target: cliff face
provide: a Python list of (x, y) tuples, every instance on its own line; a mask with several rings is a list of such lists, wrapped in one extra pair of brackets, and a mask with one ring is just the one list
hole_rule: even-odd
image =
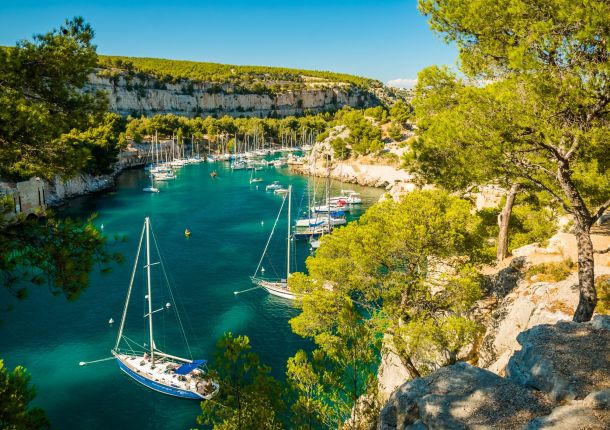
[(273, 94), (238, 93), (229, 83), (221, 86), (210, 82), (198, 83), (184, 80), (179, 83), (167, 83), (160, 85), (155, 81), (142, 81), (137, 78), (127, 80), (124, 74), (114, 79), (92, 74), (87, 90), (103, 90), (107, 92), (111, 110), (124, 115), (135, 113), (149, 115), (170, 113), (187, 116), (200, 115), (209, 115), (252, 116), (265, 117), (270, 115), (285, 116), (302, 114), (307, 111), (315, 113), (339, 108), (343, 106), (362, 107), (377, 106), (380, 102), (380, 89), (365, 90), (349, 84), (339, 83), (323, 83), (308, 86), (301, 90), (289, 91)]

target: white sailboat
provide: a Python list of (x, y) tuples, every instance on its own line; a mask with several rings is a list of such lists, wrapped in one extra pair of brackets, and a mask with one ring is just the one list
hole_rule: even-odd
[[(170, 302), (158, 309), (153, 310), (153, 301), (151, 287), (151, 266), (162, 263), (151, 263), (150, 254), (150, 220), (146, 216), (140, 239), (125, 303), (116, 343), (111, 353), (116, 359), (121, 370), (141, 384), (153, 390), (166, 394), (178, 397), (198, 400), (211, 399), (218, 391), (219, 385), (208, 376), (205, 367), (206, 361), (183, 358), (165, 353), (157, 348), (154, 341), (153, 320), (153, 314), (169, 310), (171, 306)], [(147, 306), (144, 317), (148, 319), (149, 344), (141, 346), (123, 334), (135, 276), (144, 237), (146, 237), (146, 244)]]
[[(291, 291), (288, 286), (288, 279), (290, 275), (291, 241), (291, 196), (292, 186), (288, 186), (288, 191), (284, 198), (273, 227), (255, 273), (251, 278), (252, 282), (268, 291), (270, 294), (290, 300), (297, 298), (297, 294)], [(287, 250), (286, 273), (286, 278), (273, 280), (257, 277), (263, 260), (265, 256), (276, 226), (286, 201), (288, 201), (287, 217)]]
[(261, 182), (264, 180), (260, 177), (256, 177), (256, 173), (255, 175), (256, 169), (252, 169), (251, 171), (250, 180), (249, 179), (250, 184), (255, 183)]
[(149, 187), (147, 187), (143, 188), (143, 191), (146, 192), (155, 193), (159, 193), (160, 191), (158, 188), (154, 187), (152, 174), (151, 177), (151, 183)]

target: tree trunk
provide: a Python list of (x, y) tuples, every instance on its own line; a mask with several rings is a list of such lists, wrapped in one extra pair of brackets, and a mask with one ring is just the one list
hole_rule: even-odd
[(591, 319), (597, 303), (597, 297), (595, 285), (594, 268), (594, 250), (589, 231), (589, 227), (583, 228), (576, 223), (575, 228), (575, 234), (577, 242), (578, 256), (578, 271), (580, 291), (579, 302), (573, 318), (577, 322), (585, 322)]
[(590, 235), (590, 229), (593, 223), (593, 218), (590, 212), (572, 179), (568, 161), (558, 164), (557, 178), (572, 208), (572, 214), (574, 217), (574, 232), (576, 237), (578, 256), (578, 272), (580, 293), (579, 298), (579, 302), (572, 320), (578, 322), (585, 322), (590, 321), (597, 303), (597, 297), (595, 285), (594, 268), (594, 250)]
[(508, 254), (508, 233), (510, 221), (510, 218), (516, 195), (520, 187), (520, 184), (516, 183), (511, 186), (507, 196), (506, 202), (501, 212), (498, 216), (499, 231), (497, 241), (497, 261), (500, 262), (506, 258)]

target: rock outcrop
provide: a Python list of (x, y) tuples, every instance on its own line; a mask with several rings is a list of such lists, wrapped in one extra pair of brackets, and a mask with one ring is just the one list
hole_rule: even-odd
[(395, 392), (381, 412), (378, 430), (398, 430), (418, 428), (427, 429), (458, 429), (475, 428), (480, 429), (521, 428), (540, 415), (548, 415), (551, 411), (551, 406), (547, 399), (526, 388), (486, 370), (462, 362), (441, 369), (424, 378), (418, 378), (403, 385)]
[[(329, 135), (324, 141), (315, 144), (304, 164), (291, 165), (291, 170), (295, 173), (320, 177), (326, 177), (329, 173), (331, 178), (347, 183), (354, 183), (360, 185), (386, 189), (391, 197), (397, 199), (402, 195), (417, 188), (412, 182), (412, 175), (400, 168), (400, 163), (385, 162), (379, 159), (371, 159), (366, 157), (352, 158), (345, 160), (334, 159), (330, 142), (334, 139), (339, 138), (346, 139), (351, 131), (343, 124), (330, 130)], [(331, 155), (330, 173), (326, 162), (326, 155)]]
[(375, 92), (344, 83), (334, 83), (274, 94), (240, 93), (231, 84), (225, 84), (219, 87), (217, 83), (184, 81), (177, 83), (166, 83), (161, 86), (154, 80), (141, 80), (137, 77), (127, 80), (123, 74), (115, 80), (92, 73), (87, 90), (104, 90), (108, 95), (111, 110), (124, 115), (135, 113), (149, 115), (170, 113), (187, 116), (200, 115), (259, 116), (257, 117), (299, 115), (309, 111), (314, 113), (337, 109), (344, 106), (361, 107), (377, 106), (380, 102)]
[(81, 173), (70, 179), (64, 180), (58, 177), (51, 183), (47, 185), (46, 204), (49, 206), (58, 206), (70, 198), (86, 194), (97, 192), (112, 187), (115, 183), (113, 174), (97, 176), (85, 173)]
[(557, 430), (576, 429), (599, 430), (607, 430), (610, 423), (610, 390), (594, 392), (589, 395), (582, 401), (573, 401), (569, 403), (555, 408), (550, 415), (538, 418), (529, 423), (526, 430)]
[[(522, 348), (511, 357), (506, 370), (507, 377), (519, 384), (548, 394), (553, 401), (557, 402), (565, 400), (584, 399), (590, 392), (610, 390), (610, 331), (603, 329), (595, 329), (592, 324), (582, 324), (569, 321), (561, 321), (556, 324), (542, 324), (520, 333), (517, 339)], [(603, 318), (599, 315), (596, 319), (610, 321), (610, 317)]]
[(517, 339), (523, 348), (511, 356), (506, 379), (484, 369), (461, 362), (438, 370), (424, 378), (417, 378), (404, 384), (394, 392), (380, 414), (377, 430), (412, 429), (588, 429), (600, 430), (610, 428), (610, 332), (607, 328), (610, 324), (610, 316), (598, 316), (590, 323), (559, 322), (555, 324), (539, 325), (520, 334)]
[[(519, 347), (518, 336), (521, 332), (541, 324), (552, 324), (563, 320), (567, 321), (571, 320), (579, 299), (579, 292), (577, 274), (573, 273), (563, 280), (557, 282), (537, 281), (535, 276), (525, 280), (523, 274), (527, 267), (542, 263), (560, 262), (566, 260), (577, 261), (575, 238), (572, 234), (561, 232), (553, 236), (544, 247), (537, 244), (528, 245), (513, 251), (513, 258), (505, 267), (491, 276), (491, 283), (488, 287), (488, 294), (498, 301), (495, 308), (484, 323), (486, 330), (479, 351), (478, 365), (502, 375), (510, 357)], [(604, 276), (610, 272), (610, 260), (607, 255), (599, 254), (595, 257), (596, 276)], [(593, 234), (592, 239), (596, 249), (606, 249), (610, 243), (610, 238), (605, 234)]]

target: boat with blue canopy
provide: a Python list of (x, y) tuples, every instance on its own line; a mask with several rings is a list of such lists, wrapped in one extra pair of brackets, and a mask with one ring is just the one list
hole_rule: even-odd
[[(219, 386), (208, 374), (206, 366), (206, 360), (200, 359), (184, 358), (166, 353), (156, 346), (154, 338), (154, 320), (153, 315), (159, 312), (169, 312), (176, 307), (169, 302), (157, 309), (153, 309), (153, 299), (151, 288), (151, 267), (158, 264), (164, 268), (159, 254), (159, 262), (151, 263), (150, 229), (150, 221), (147, 216), (142, 230), (117, 338), (112, 354), (116, 359), (120, 369), (134, 380), (150, 389), (172, 396), (189, 399), (204, 400), (210, 399), (218, 392)], [(147, 292), (144, 318), (148, 319), (148, 345), (140, 344), (124, 335), (125, 323), (133, 288), (134, 281), (144, 238), (145, 238)], [(190, 349), (180, 318), (176, 310), (176, 316), (189, 353)], [(173, 300), (174, 294), (170, 290), (170, 296)], [(155, 239), (155, 249), (159, 250)], [(167, 275), (163, 269), (163, 274), (167, 280)]]

